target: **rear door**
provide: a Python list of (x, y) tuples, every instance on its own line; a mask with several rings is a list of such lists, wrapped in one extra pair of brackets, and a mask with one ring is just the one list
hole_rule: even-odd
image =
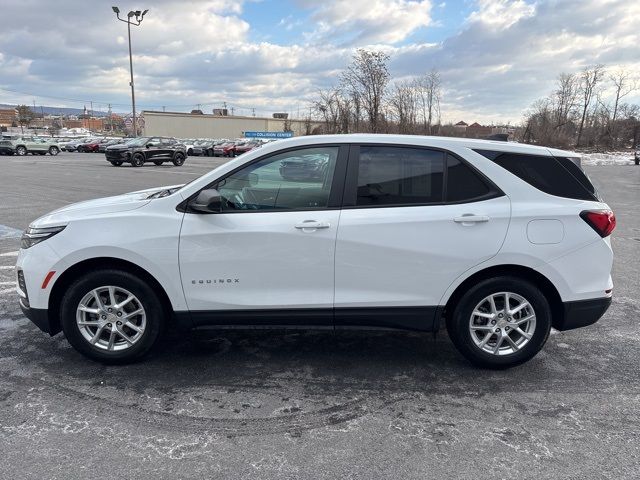
[(447, 287), (465, 271), (495, 255), (499, 250), (506, 235), (510, 214), (510, 200), (481, 174), (462, 159), (444, 151), (419, 147), (406, 147), (375, 145), (359, 145), (351, 148), (342, 214), (336, 242), (336, 272), (335, 325), (360, 325), (427, 329), (431, 328), (436, 309)]

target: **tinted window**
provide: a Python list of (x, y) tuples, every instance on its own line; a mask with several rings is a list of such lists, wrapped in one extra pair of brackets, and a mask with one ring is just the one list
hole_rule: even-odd
[(455, 202), (470, 201), (486, 196), (493, 191), (473, 169), (452, 155), (447, 155), (447, 173), (446, 200), (449, 202)]
[(443, 178), (444, 156), (443, 152), (426, 149), (376, 146), (361, 146), (358, 167), (358, 181), (356, 205), (362, 206), (401, 205), (421, 204), (441, 202), (443, 198)]
[(488, 158), (536, 188), (546, 193), (557, 196), (583, 200), (592, 200), (597, 199), (592, 191), (588, 190), (582, 182), (578, 180), (570, 170), (554, 157), (548, 156), (526, 155), (517, 153), (476, 150), (476, 152)]
[(573, 176), (579, 181), (588, 192), (597, 197), (598, 194), (594, 186), (589, 178), (579, 166), (576, 162), (569, 158), (565, 157), (556, 157), (557, 161)]
[(335, 166), (338, 154), (338, 147), (320, 147), (296, 150), (272, 156), (249, 165), (225, 178), (215, 186), (223, 200), (223, 211), (305, 210), (327, 208)]

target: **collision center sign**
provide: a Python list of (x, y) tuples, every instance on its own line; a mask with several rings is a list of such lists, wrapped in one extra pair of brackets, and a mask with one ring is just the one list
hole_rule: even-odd
[(245, 131), (244, 134), (245, 138), (275, 138), (273, 139), (289, 138), (293, 137), (293, 132), (280, 132), (258, 131)]

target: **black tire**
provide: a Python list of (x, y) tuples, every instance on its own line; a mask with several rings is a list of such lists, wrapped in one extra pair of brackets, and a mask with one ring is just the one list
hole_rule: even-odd
[(192, 156), (193, 154), (193, 149), (189, 148), (191, 149), (188, 149), (187, 154), (188, 156)]
[[(75, 281), (68, 289), (61, 302), (61, 325), (66, 338), (77, 351), (89, 358), (96, 361), (109, 364), (121, 364), (133, 362), (139, 359), (149, 352), (156, 343), (164, 330), (166, 317), (161, 300), (150, 286), (132, 273), (114, 269), (106, 269), (91, 272)], [(146, 327), (140, 338), (132, 346), (120, 351), (113, 351), (102, 349), (90, 343), (82, 334), (76, 320), (76, 313), (79, 303), (85, 295), (95, 289), (105, 286), (113, 286), (123, 288), (132, 293), (138, 299), (146, 314)]]
[(16, 146), (16, 154), (20, 156), (24, 156), (27, 154), (27, 150), (26, 147), (22, 146), (18, 146), (17, 148)]
[(640, 158), (635, 158), (635, 165), (640, 165)]
[(47, 152), (38, 152), (38, 154), (42, 156), (46, 155)]
[(50, 146), (48, 153), (53, 156), (57, 156), (60, 152), (59, 148), (54, 146), (52, 146), (51, 148)]
[(131, 161), (131, 165), (134, 167), (142, 167), (144, 164), (144, 155), (140, 153), (135, 153), (137, 154), (134, 154)]
[(175, 154), (173, 159), (172, 162), (174, 165), (175, 166), (180, 166), (184, 164), (185, 158), (183, 154), (179, 152)]
[[(453, 343), (460, 353), (476, 366), (484, 368), (501, 369), (512, 367), (523, 363), (529, 360), (539, 352), (547, 340), (551, 328), (552, 318), (551, 310), (548, 301), (542, 292), (532, 283), (517, 277), (505, 277), (492, 278), (482, 281), (471, 288), (461, 297), (447, 318), (447, 330)], [(535, 312), (536, 325), (531, 338), (519, 351), (505, 355), (494, 355), (483, 350), (476, 345), (471, 336), (469, 325), (474, 308), (486, 297), (492, 294), (505, 291), (515, 293), (525, 298), (533, 308)]]
[(163, 163), (163, 161), (154, 161), (153, 163), (157, 166), (161, 166)]
[(112, 166), (116, 167), (120, 167), (123, 163), (122, 161), (111, 161), (109, 162), (113, 165)]

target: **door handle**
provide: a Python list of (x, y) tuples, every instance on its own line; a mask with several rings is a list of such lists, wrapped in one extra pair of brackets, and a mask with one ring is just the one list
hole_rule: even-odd
[(456, 217), (452, 220), (457, 223), (470, 225), (476, 223), (488, 222), (490, 219), (490, 217), (485, 215), (463, 214), (462, 216)]
[(330, 223), (326, 222), (322, 222), (314, 220), (306, 220), (304, 221), (299, 223), (295, 225), (296, 230), (297, 229), (323, 229), (330, 228)]

